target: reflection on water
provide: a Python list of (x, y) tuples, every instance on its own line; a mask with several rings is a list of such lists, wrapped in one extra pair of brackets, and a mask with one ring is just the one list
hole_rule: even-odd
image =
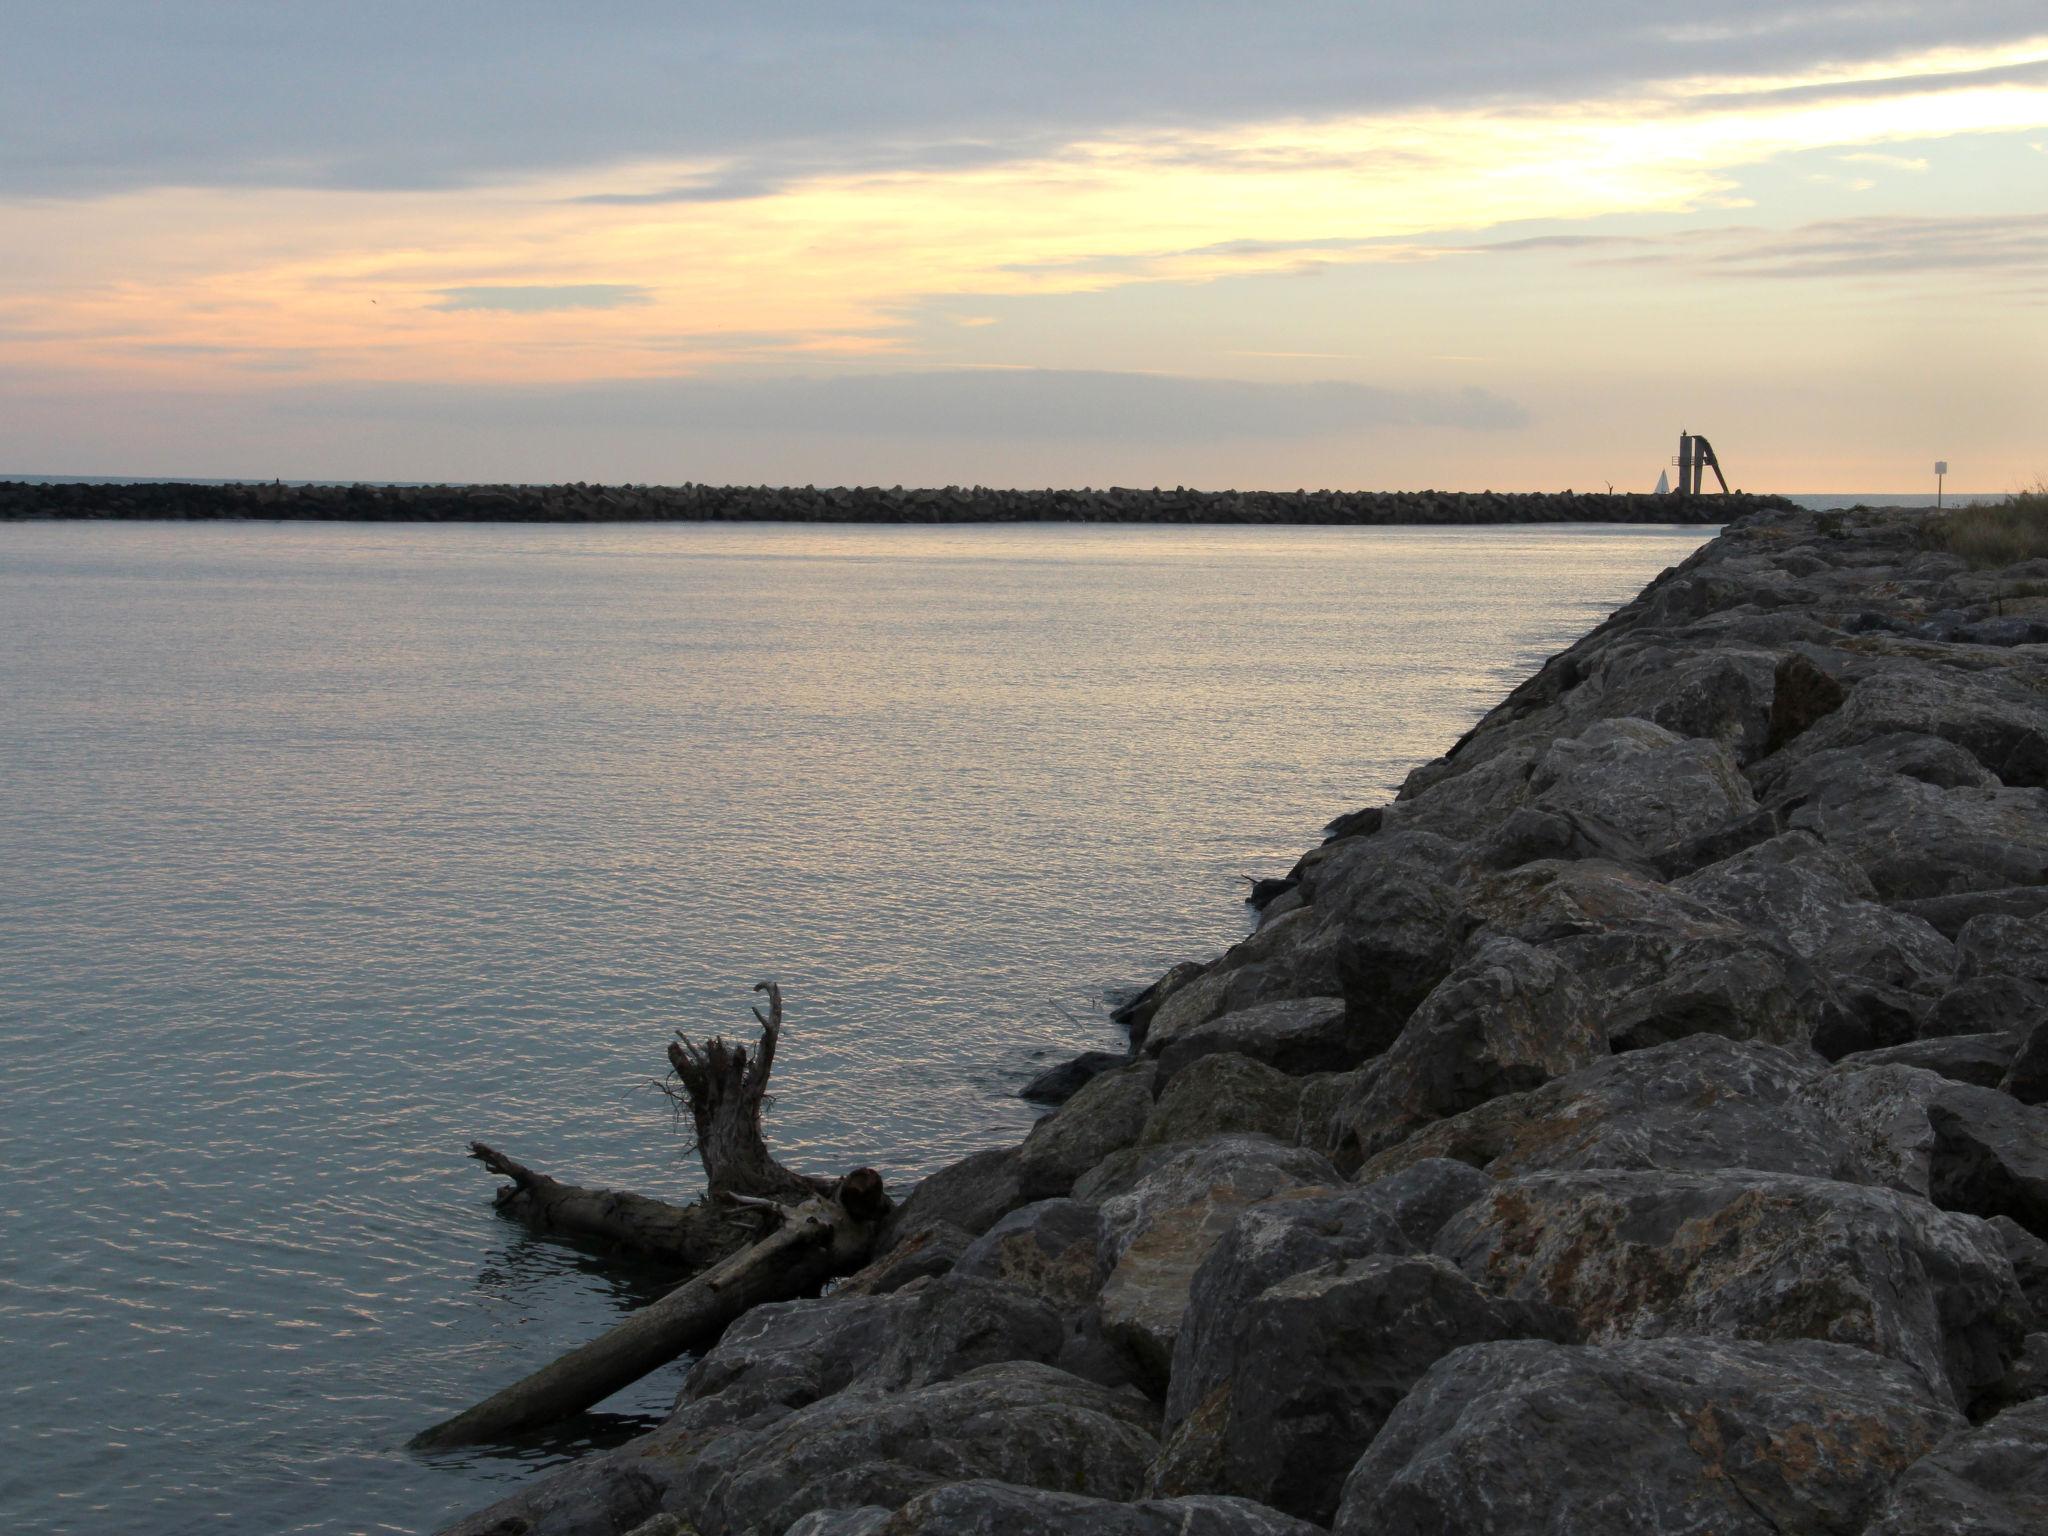
[[(789, 1162), (826, 1173), (869, 1162), (895, 1183), (1029, 1126), (1015, 1086), (1055, 1056), (1114, 1043), (1106, 999), (1242, 932), (1241, 875), (1282, 870), (1333, 813), (1380, 799), (1522, 674), (1699, 542), (1698, 530), (14, 525), (0, 528), (0, 1160), (0, 1361), (0, 1504), (15, 1531), (422, 1531), (565, 1451), (559, 1439), (506, 1456), (410, 1457), (408, 1435), (580, 1341), (660, 1286), (495, 1218), (488, 1177), (461, 1154), (473, 1135), (560, 1176), (686, 1197), (694, 1178), (653, 1078), (670, 1031), (751, 1030), (750, 984), (777, 977), (790, 1000), (770, 1135)], [(680, 1365), (603, 1406), (629, 1419), (662, 1411)]]

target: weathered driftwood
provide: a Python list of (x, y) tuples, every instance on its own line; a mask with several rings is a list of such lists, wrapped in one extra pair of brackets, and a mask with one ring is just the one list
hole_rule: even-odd
[(568, 1186), (482, 1143), (471, 1143), (470, 1155), (512, 1182), (497, 1195), (500, 1209), (545, 1227), (675, 1263), (694, 1276), (590, 1343), (415, 1439), (415, 1447), (436, 1448), (499, 1439), (573, 1415), (686, 1352), (708, 1348), (729, 1323), (755, 1304), (810, 1295), (830, 1277), (862, 1267), (890, 1204), (879, 1175), (865, 1168), (835, 1180), (797, 1174), (771, 1156), (762, 1134), (761, 1117), (783, 1019), (780, 988), (764, 981), (769, 1012), (754, 1011), (764, 1033), (755, 1052), (715, 1037), (696, 1045), (680, 1034), (667, 1051), (680, 1087), (667, 1089), (690, 1114), (708, 1182), (708, 1196), (685, 1208), (636, 1194)]
[(794, 1207), (737, 1196), (745, 1208), (770, 1208), (780, 1223), (772, 1233), (638, 1311), (603, 1335), (413, 1440), (415, 1448), (436, 1449), (499, 1440), (579, 1413), (682, 1354), (708, 1348), (731, 1322), (754, 1305), (807, 1295), (832, 1276), (859, 1268), (867, 1259), (888, 1204), (878, 1174), (863, 1168), (841, 1180), (835, 1197), (815, 1196)]
[(757, 1214), (732, 1204), (698, 1201), (684, 1207), (630, 1192), (588, 1188), (568, 1184), (531, 1169), (485, 1143), (472, 1142), (469, 1155), (512, 1182), (500, 1187), (495, 1200), (500, 1211), (537, 1227), (594, 1242), (693, 1273), (725, 1258), (760, 1237), (764, 1225)]
[[(831, 1193), (836, 1181), (797, 1174), (776, 1160), (766, 1146), (760, 1121), (784, 1017), (779, 986), (763, 981), (755, 989), (768, 994), (769, 1012), (754, 1011), (764, 1033), (754, 1052), (715, 1036), (697, 1045), (679, 1032), (667, 1052), (677, 1083), (663, 1086), (690, 1115), (709, 1193), (792, 1203)], [(694, 1272), (738, 1252), (761, 1235), (764, 1224), (742, 1206), (720, 1200), (700, 1200), (684, 1207), (639, 1194), (569, 1184), (533, 1169), (485, 1143), (472, 1142), (469, 1155), (511, 1181), (496, 1194), (499, 1211), (544, 1229), (560, 1232)]]
[(762, 1132), (761, 1117), (782, 1026), (782, 1003), (779, 986), (763, 981), (754, 990), (767, 993), (769, 1012), (753, 1011), (763, 1030), (760, 1042), (751, 1058), (746, 1048), (715, 1036), (695, 1045), (679, 1032), (667, 1054), (694, 1126), (696, 1148), (705, 1169), (708, 1191), (714, 1195), (735, 1194), (796, 1203), (831, 1191), (835, 1181), (804, 1176), (785, 1167), (770, 1154)]

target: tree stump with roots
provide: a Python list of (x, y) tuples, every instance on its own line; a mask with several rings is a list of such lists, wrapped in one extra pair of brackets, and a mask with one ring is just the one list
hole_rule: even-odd
[(836, 1179), (799, 1174), (780, 1163), (768, 1149), (761, 1122), (783, 1020), (780, 988), (763, 981), (769, 1010), (753, 1010), (763, 1032), (755, 1050), (714, 1036), (697, 1045), (679, 1031), (667, 1052), (674, 1080), (660, 1086), (690, 1118), (708, 1184), (705, 1197), (684, 1207), (632, 1193), (582, 1188), (553, 1179), (478, 1141), (470, 1154), (512, 1182), (497, 1194), (499, 1210), (541, 1226), (680, 1266), (691, 1278), (592, 1342), (416, 1438), (415, 1446), (433, 1448), (502, 1439), (574, 1414), (687, 1351), (707, 1349), (732, 1320), (753, 1305), (813, 1294), (830, 1278), (862, 1267), (892, 1206), (878, 1174), (864, 1167)]

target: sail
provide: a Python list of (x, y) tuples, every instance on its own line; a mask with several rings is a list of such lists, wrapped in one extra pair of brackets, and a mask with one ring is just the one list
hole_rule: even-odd
[(1668, 471), (1661, 471), (1654, 494), (1662, 496), (1670, 494), (1670, 489), (1668, 477)]

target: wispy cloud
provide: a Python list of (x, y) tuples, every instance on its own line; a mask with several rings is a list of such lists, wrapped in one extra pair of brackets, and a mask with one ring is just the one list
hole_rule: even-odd
[(1782, 231), (1745, 226), (1696, 229), (1665, 235), (1554, 236), (1485, 243), (1476, 249), (1492, 254), (1559, 252), (1599, 265), (1683, 268), (1699, 274), (1783, 280), (1937, 277), (2010, 273), (2031, 279), (2048, 270), (2048, 212), (2005, 215), (1937, 217), (1878, 216), (1813, 222)]

